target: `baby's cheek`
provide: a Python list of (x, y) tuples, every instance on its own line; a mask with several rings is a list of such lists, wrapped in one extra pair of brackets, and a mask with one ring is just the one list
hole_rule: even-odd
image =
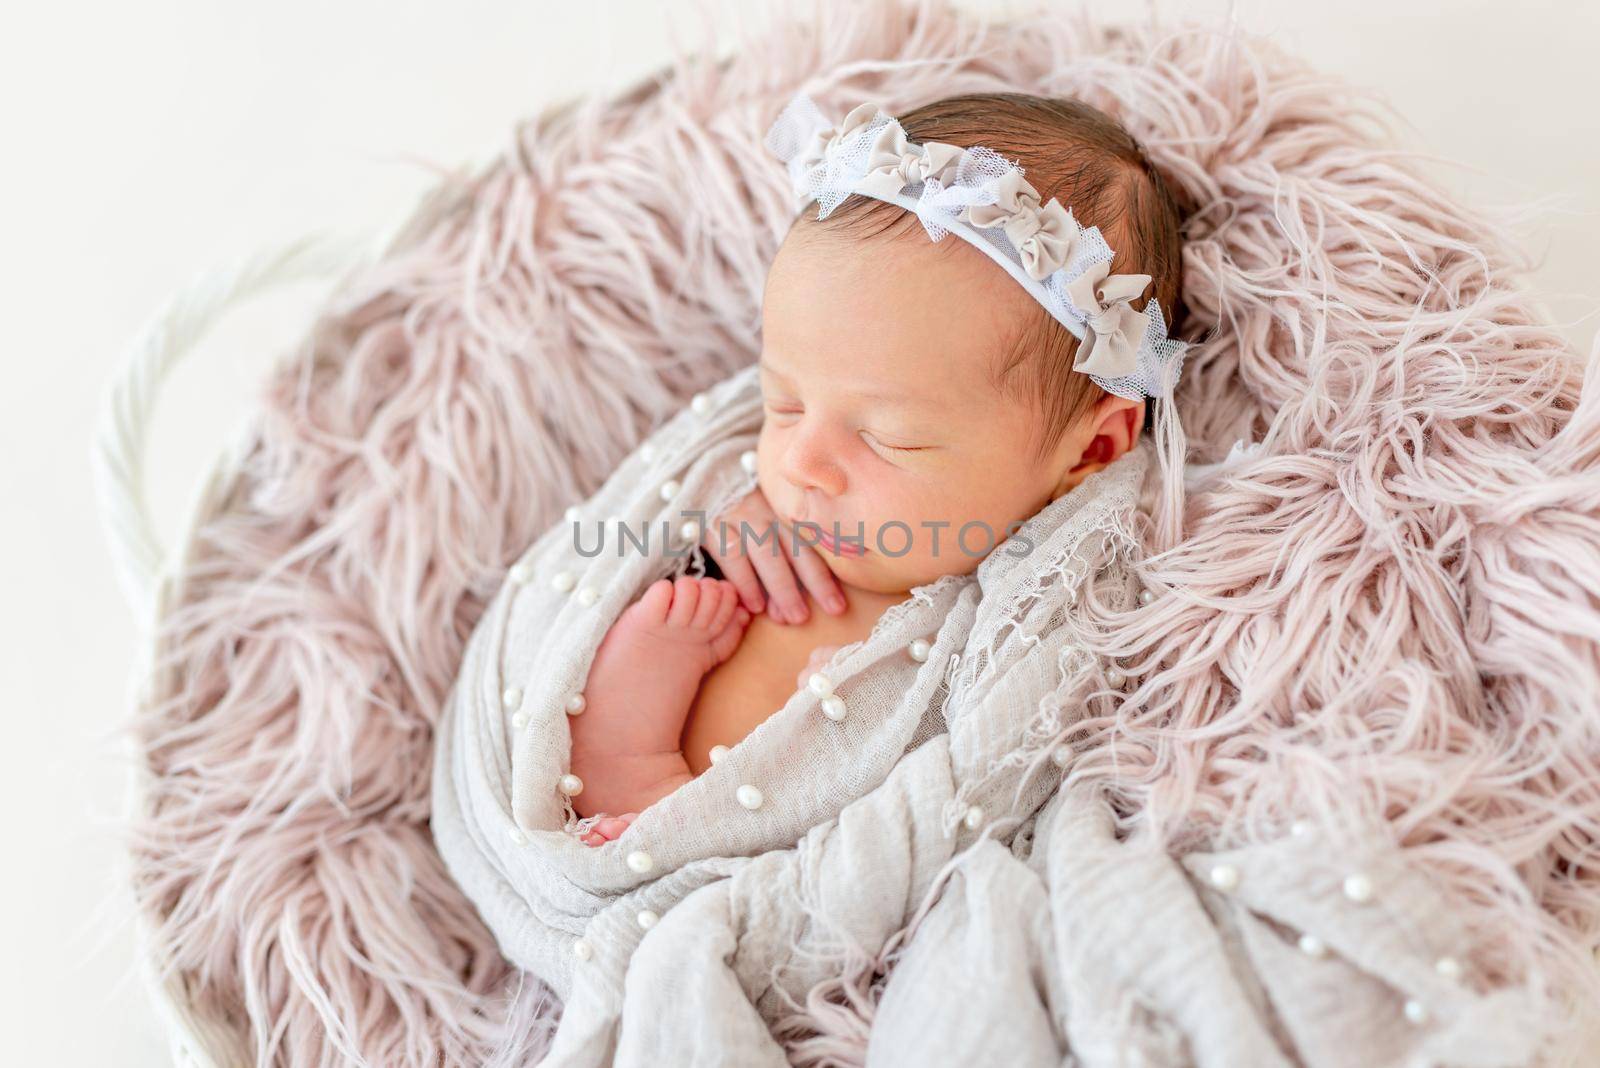
[(778, 455), (781, 444), (779, 440), (780, 433), (769, 422), (765, 420), (755, 448), (757, 485), (770, 502), (774, 501), (773, 491), (781, 492), (777, 486)]

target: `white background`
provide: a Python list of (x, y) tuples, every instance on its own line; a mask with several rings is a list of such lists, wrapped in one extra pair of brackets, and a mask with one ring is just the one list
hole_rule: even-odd
[[(585, 4), (350, 0), (242, 5), (234, 0), (103, 1), (13, 8), (0, 47), (0, 192), (5, 216), (1, 295), (11, 341), (0, 365), (0, 490), (3, 494), (0, 692), (8, 723), (3, 777), (6, 846), (14, 851), (2, 889), (5, 1063), (75, 1066), (168, 1064), (163, 1035), (134, 977), (112, 828), (122, 809), (126, 768), (119, 743), (104, 740), (123, 718), (137, 627), (119, 593), (99, 524), (88, 454), (103, 386), (148, 315), (199, 272), (312, 229), (360, 230), (394, 223), (432, 182), (427, 166), (488, 162), (506, 142), (513, 124), (555, 98), (627, 86), (665, 61), (674, 24), (693, 37), (700, 22), (686, 0), (591, 0)], [(1239, 0), (1236, 18), (1331, 70), (1380, 89), (1412, 123), (1411, 144), (1467, 165), (1439, 168), (1439, 179), (1480, 205), (1505, 205), (1551, 196), (1554, 205), (1527, 230), (1551, 308), (1582, 353), (1589, 351), (1600, 303), (1600, 117), (1600, 7), (1580, 0), (1503, 3), (1425, 0), (1349, 0), (1341, 5)], [(309, 284), (235, 313), (199, 347), (163, 396), (151, 442), (148, 495), (164, 541), (172, 540), (196, 479), (244, 412), (265, 369), (299, 337), (316, 288)], [(1089, 6), (1114, 18), (1141, 8), (1107, 0)], [(1197, 0), (1183, 8), (1211, 17), (1225, 5)], [(971, 3), (1002, 14), (1015, 4)]]

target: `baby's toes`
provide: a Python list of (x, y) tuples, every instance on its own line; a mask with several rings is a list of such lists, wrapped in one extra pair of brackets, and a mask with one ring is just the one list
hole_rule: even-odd
[(638, 617), (640, 622), (652, 625), (659, 625), (666, 619), (671, 605), (674, 587), (670, 580), (664, 578), (653, 582), (632, 606), (625, 611)]
[(700, 581), (694, 577), (682, 576), (674, 582), (672, 603), (665, 622), (672, 627), (688, 627), (693, 619), (700, 600)]
[(751, 618), (750, 613), (741, 605), (735, 605), (734, 611), (724, 626), (712, 639), (711, 648), (717, 664), (723, 662), (733, 653), (740, 643)]
[(735, 611), (740, 605), (740, 599), (737, 587), (732, 583), (725, 580), (719, 580), (719, 591), (716, 611), (707, 628), (712, 635), (721, 633), (732, 619)]
[(712, 626), (726, 600), (724, 584), (721, 580), (707, 578), (701, 580), (699, 602), (691, 626), (713, 636), (720, 628)]

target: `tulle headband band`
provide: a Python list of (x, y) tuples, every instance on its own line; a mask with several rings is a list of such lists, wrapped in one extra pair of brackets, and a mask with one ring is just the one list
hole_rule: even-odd
[(917, 215), (931, 239), (937, 242), (953, 231), (997, 262), (1081, 342), (1072, 369), (1086, 373), (1106, 391), (1129, 399), (1169, 395), (1179, 376), (1187, 344), (1170, 338), (1158, 300), (1152, 298), (1140, 312), (1130, 307), (1152, 281), (1148, 274), (1109, 274), (1113, 254), (1097, 227), (1082, 227), (1055, 198), (1041, 205), (1038, 192), (1024, 179), (1022, 168), (987, 148), (909, 142), (901, 125), (870, 102), (857, 106), (838, 124), (830, 123), (804, 92), (792, 98), (766, 136), (766, 147), (786, 164), (794, 191), (802, 204), (817, 201), (821, 220), (853, 192), (894, 203)]

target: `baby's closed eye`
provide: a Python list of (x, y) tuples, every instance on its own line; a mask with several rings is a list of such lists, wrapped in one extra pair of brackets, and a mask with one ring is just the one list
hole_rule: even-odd
[(862, 434), (870, 441), (885, 448), (900, 452), (910, 452), (925, 451), (934, 447), (930, 446), (897, 443), (892, 439), (869, 430), (863, 430)]

